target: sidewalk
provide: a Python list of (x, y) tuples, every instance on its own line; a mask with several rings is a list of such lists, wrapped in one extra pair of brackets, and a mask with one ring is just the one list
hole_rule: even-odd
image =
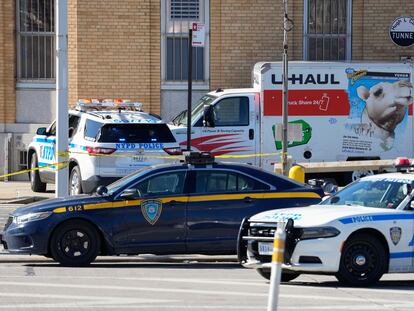
[(36, 201), (49, 198), (54, 198), (55, 195), (54, 190), (56, 185), (48, 184), (47, 191), (48, 192), (42, 193), (33, 192), (30, 187), (30, 182), (26, 181), (21, 182), (15, 181), (6, 181), (8, 182), (0, 181), (0, 204), (5, 203), (11, 203), (9, 202), (17, 203), (20, 201), (22, 204), (26, 200)]

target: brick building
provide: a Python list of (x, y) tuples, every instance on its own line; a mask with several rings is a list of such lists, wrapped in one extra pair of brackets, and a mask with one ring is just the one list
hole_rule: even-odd
[[(205, 48), (194, 48), (193, 85), (193, 101), (209, 90), (219, 87), (248, 87), (251, 83), (251, 69), (257, 61), (281, 60), (282, 48), (282, 1), (265, 0), (119, 0), (69, 0), (69, 103), (73, 103), (79, 98), (128, 98), (143, 101), (145, 110), (160, 114), (167, 120), (186, 107), (187, 67), (187, 36), (190, 23), (196, 21), (205, 23), (207, 31)], [(54, 0), (1, 0), (0, 5), (0, 147), (7, 151), (0, 154), (0, 172), (16, 170), (24, 166), (23, 150), (38, 126), (49, 123), (54, 117), (55, 94), (54, 51)], [(414, 2), (410, 0), (289, 0), (289, 15), (295, 25), (289, 36), (289, 55), (291, 60), (337, 60), (398, 61), (404, 57), (414, 57), (414, 46), (402, 48), (394, 44), (389, 38), (389, 26), (399, 16), (414, 15)]]

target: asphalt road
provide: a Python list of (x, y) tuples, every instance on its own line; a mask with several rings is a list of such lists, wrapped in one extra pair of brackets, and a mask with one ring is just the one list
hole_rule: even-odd
[[(36, 256), (18, 256), (5, 253), (0, 246), (0, 310), (185, 310), (266, 310), (269, 286), (268, 282), (254, 271), (240, 267), (233, 256), (154, 256), (150, 255), (133, 257), (100, 257), (97, 262), (86, 268), (65, 268), (44, 257)], [(340, 287), (333, 276), (303, 275), (291, 282), (281, 285), (279, 300), (279, 310), (377, 310), (414, 310), (414, 274), (395, 274), (384, 276), (379, 284), (372, 288), (356, 288)], [(10, 205), (0, 204), (0, 227), (10, 211), (21, 205)]]
[[(115, 257), (101, 258), (98, 262), (87, 268), (64, 268), (42, 257), (15, 256), (0, 254), (0, 309), (9, 310), (96, 310), (266, 310), (268, 296), (269, 284), (254, 271), (242, 268), (230, 258), (225, 258), (189, 257), (159, 257), (151, 256), (120, 258)], [(375, 288), (353, 288), (339, 287), (334, 277), (326, 276), (301, 276), (296, 280), (281, 286), (280, 294), (279, 310), (414, 310), (414, 274), (387, 275)]]

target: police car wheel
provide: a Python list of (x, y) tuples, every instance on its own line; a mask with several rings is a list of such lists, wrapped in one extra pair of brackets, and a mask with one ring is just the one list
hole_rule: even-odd
[(379, 240), (372, 236), (367, 234), (359, 234), (346, 242), (342, 252), (339, 270), (336, 276), (340, 283), (353, 286), (366, 286), (375, 284), (381, 278), (385, 271), (386, 267), (387, 257), (386, 250)]
[[(282, 272), (281, 278), (281, 282), (288, 282), (296, 278), (301, 274), (297, 273), (294, 273)], [(270, 280), (271, 275), (271, 271), (270, 269), (266, 269), (258, 268), (257, 271), (261, 276), (268, 280)]]
[(101, 241), (99, 234), (93, 226), (82, 220), (77, 220), (64, 223), (56, 229), (52, 236), (50, 244), (50, 251), (53, 259), (61, 264), (65, 266), (84, 266), (88, 265), (93, 261), (94, 261), (99, 252)]
[[(40, 178), (39, 171), (40, 170), (32, 170), (29, 175), (31, 186), (32, 191), (37, 192), (45, 192), (47, 184), (42, 182)], [(31, 157), (30, 166), (31, 170), (38, 167), (38, 162), (36, 153), (33, 153)]]
[(79, 166), (74, 166), (71, 171), (70, 175), (69, 184), (69, 191), (70, 195), (75, 195), (80, 194), (82, 193), (81, 176)]

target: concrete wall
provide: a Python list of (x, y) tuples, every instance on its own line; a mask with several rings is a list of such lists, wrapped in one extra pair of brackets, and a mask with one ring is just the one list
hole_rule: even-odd
[[(169, 121), (182, 111), (187, 109), (187, 101), (188, 95), (187, 90), (163, 90), (161, 93), (161, 115), (164, 120)], [(204, 94), (208, 92), (207, 88), (204, 90), (192, 90), (192, 103), (195, 104)]]
[(56, 94), (55, 90), (45, 89), (18, 89), (16, 93), (16, 123), (49, 123), (55, 119), (55, 105), (56, 101), (55, 100)]

